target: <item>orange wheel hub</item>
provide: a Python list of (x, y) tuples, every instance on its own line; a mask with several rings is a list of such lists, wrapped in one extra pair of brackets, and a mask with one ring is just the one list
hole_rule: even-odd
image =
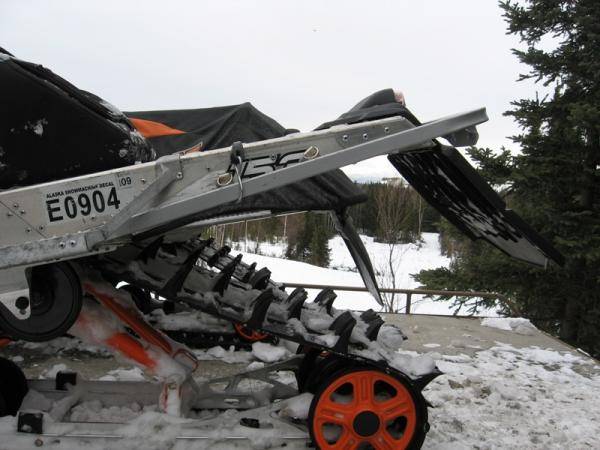
[(240, 323), (235, 323), (234, 327), (239, 336), (248, 341), (253, 342), (261, 341), (268, 337), (268, 335), (264, 333), (254, 330), (248, 328), (244, 325)]
[(363, 448), (368, 444), (375, 449), (404, 449), (410, 444), (417, 426), (417, 409), (411, 393), (401, 381), (380, 371), (364, 369), (346, 373), (337, 378), (327, 386), (313, 403), (312, 425), (313, 437), (319, 449), (348, 449)]

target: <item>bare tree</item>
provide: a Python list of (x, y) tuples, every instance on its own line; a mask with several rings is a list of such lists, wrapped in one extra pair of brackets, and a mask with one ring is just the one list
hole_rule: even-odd
[[(418, 194), (400, 179), (395, 179), (379, 186), (375, 193), (375, 200), (377, 208), (377, 219), (379, 240), (387, 244), (386, 260), (383, 264), (379, 262), (378, 275), (380, 287), (390, 289), (397, 289), (397, 267), (403, 255), (409, 247), (398, 245), (402, 242), (411, 242), (416, 238), (420, 238), (420, 228), (421, 214)], [(391, 293), (382, 293), (385, 312), (397, 312), (400, 307), (400, 301), (399, 294)]]

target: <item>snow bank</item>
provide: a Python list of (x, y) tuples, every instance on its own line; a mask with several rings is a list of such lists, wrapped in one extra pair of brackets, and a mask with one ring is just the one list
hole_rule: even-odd
[(435, 406), (429, 410), (431, 429), (425, 442), (424, 449), (505, 449), (509, 448), (532, 449), (573, 449), (598, 448), (597, 432), (600, 428), (600, 403), (596, 400), (600, 394), (600, 367), (590, 359), (567, 353), (530, 347), (518, 349), (506, 344), (499, 344), (491, 349), (478, 352), (473, 358), (465, 355), (451, 356), (437, 355), (437, 362), (444, 375), (433, 381), (423, 394)]

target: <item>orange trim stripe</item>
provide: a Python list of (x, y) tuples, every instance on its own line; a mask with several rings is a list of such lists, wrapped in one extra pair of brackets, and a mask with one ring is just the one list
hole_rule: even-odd
[(131, 336), (125, 333), (116, 333), (105, 341), (110, 346), (116, 349), (135, 361), (151, 369), (152, 369), (156, 366), (156, 362), (152, 358), (146, 351), (140, 342)]
[(129, 118), (129, 119), (135, 127), (145, 138), (149, 138), (172, 135), (176, 135), (185, 134), (185, 132), (168, 126), (164, 124), (158, 122), (136, 118)]

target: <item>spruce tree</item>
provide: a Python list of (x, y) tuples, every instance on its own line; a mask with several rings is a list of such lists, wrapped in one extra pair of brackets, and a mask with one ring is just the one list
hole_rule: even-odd
[(522, 133), (512, 138), (520, 147), (520, 152), (494, 154), (486, 149), (471, 149), (470, 154), (479, 164), (481, 173), (491, 182), (502, 185), (506, 203), (559, 249), (566, 258), (566, 266), (541, 269), (511, 260), (485, 244), (460, 242), (457, 255), (449, 268), (421, 272), (417, 278), (428, 287), (464, 289), (488, 289), (508, 295), (515, 303), (515, 309), (545, 330), (555, 333), (567, 342), (587, 350), (596, 356), (600, 355), (600, 21), (600, 0), (531, 0), (523, 2), (501, 1), (500, 5), (508, 24), (508, 33), (517, 35), (524, 45), (523, 49), (513, 50), (516, 56), (531, 69), (519, 79), (532, 79), (543, 86), (550, 94), (514, 101), (512, 110), (507, 112), (521, 127)]

